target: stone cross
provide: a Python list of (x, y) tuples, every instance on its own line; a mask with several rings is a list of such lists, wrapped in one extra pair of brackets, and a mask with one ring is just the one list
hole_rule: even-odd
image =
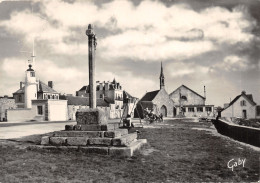
[(89, 99), (90, 108), (96, 108), (96, 89), (95, 72), (95, 52), (97, 43), (96, 40), (96, 36), (93, 30), (93, 28), (91, 24), (90, 25), (89, 23), (88, 28), (86, 31), (86, 35), (88, 36), (88, 40), (89, 56), (89, 89), (90, 89), (89, 93), (90, 101)]

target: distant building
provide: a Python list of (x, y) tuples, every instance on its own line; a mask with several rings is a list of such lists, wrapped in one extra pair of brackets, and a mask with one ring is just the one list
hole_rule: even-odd
[(160, 81), (160, 90), (150, 91), (152, 92), (147, 92), (140, 100), (137, 105), (135, 112), (135, 117), (139, 117), (143, 118), (144, 117), (143, 114), (144, 109), (152, 110), (157, 115), (161, 113), (164, 117), (172, 117), (173, 115), (173, 109), (174, 103), (172, 99), (170, 99), (169, 95), (166, 91), (164, 87), (165, 87), (165, 80), (163, 72), (163, 67), (161, 62), (161, 71), (159, 79)]
[[(25, 82), (20, 82), (20, 89), (16, 91), (13, 95), (15, 103), (18, 107), (17, 109), (8, 109), (7, 112), (8, 121), (28, 121), (32, 120), (41, 121), (63, 121), (68, 119), (67, 102), (66, 100), (59, 100), (59, 93), (53, 89), (53, 82), (49, 81), (47, 85), (40, 81), (36, 80), (35, 72), (32, 68), (32, 66), (30, 63), (28, 68), (25, 73), (26, 77), (25, 78)], [(24, 86), (21, 85), (24, 84)]]
[[(170, 94), (170, 98), (174, 101), (173, 116), (176, 117), (180, 116), (181, 118), (182, 116), (189, 117), (213, 117), (214, 115), (214, 105), (207, 105), (205, 104), (206, 98), (205, 96), (202, 96), (196, 92), (184, 85), (182, 85), (179, 87), (171, 93)], [(204, 91), (205, 93), (205, 89), (204, 87)]]
[[(97, 81), (96, 84), (97, 108), (98, 107), (106, 108), (109, 118), (113, 119), (116, 118), (121, 118), (124, 112), (132, 110), (132, 108), (136, 105), (134, 105), (136, 98), (131, 96), (131, 95), (122, 89), (122, 87), (119, 82), (118, 83), (115, 79), (111, 82), (107, 81), (108, 82), (101, 82)], [(80, 90), (76, 91), (76, 96), (75, 100), (79, 100), (83, 101), (85, 107), (89, 107), (89, 85), (85, 85), (87, 86), (83, 86)], [(70, 98), (68, 98), (68, 105), (75, 105), (70, 102)], [(78, 107), (74, 107), (75, 111), (73, 112), (76, 113), (76, 108), (80, 108)], [(127, 107), (127, 110), (124, 109)]]
[(232, 117), (248, 119), (256, 118), (260, 118), (260, 106), (256, 106), (258, 105), (254, 102), (252, 94), (246, 94), (245, 90), (244, 92), (243, 90), (242, 93), (234, 98), (229, 104), (229, 105), (224, 108), (221, 112), (221, 117), (227, 117), (232, 118)]
[(17, 105), (16, 107), (15, 100), (13, 98), (6, 96), (2, 97), (0, 97), (0, 121), (7, 121), (7, 109), (16, 109)]
[[(110, 103), (115, 104), (115, 108), (118, 109), (123, 109), (123, 92), (122, 87), (115, 79), (111, 82), (107, 81), (108, 82), (102, 82), (96, 81), (96, 96), (97, 98), (106, 99)], [(89, 97), (89, 85), (85, 86), (84, 86), (78, 91), (76, 91), (76, 96), (85, 97)]]
[[(78, 109), (90, 108), (89, 107), (89, 98), (85, 97), (62, 95), (60, 97), (61, 100), (67, 100), (68, 102), (68, 119), (71, 120), (76, 120), (76, 113)], [(96, 102), (97, 106), (97, 108), (101, 108), (109, 115), (107, 116), (111, 116), (110, 113), (110, 103), (108, 101), (98, 98)]]

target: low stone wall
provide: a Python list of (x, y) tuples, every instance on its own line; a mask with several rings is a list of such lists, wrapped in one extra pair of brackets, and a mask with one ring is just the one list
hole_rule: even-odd
[(222, 120), (213, 120), (213, 123), (218, 132), (219, 133), (239, 141), (250, 144), (255, 146), (260, 147), (260, 129), (251, 127), (242, 126), (229, 123)]

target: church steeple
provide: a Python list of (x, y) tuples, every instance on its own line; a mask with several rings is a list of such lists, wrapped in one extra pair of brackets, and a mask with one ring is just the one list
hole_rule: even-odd
[(162, 61), (161, 63), (161, 68), (160, 79), (159, 77), (160, 81), (160, 89), (163, 89), (165, 85), (164, 82), (164, 77), (163, 70)]

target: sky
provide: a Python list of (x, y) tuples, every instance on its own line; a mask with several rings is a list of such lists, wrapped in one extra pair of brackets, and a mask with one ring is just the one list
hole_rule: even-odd
[(12, 93), (19, 89), (19, 82), (24, 80), (28, 62), (32, 55), (33, 43), (36, 57), (33, 66), (36, 72), (36, 77), (44, 82), (53, 81), (55, 90), (63, 94), (73, 94), (83, 86), (88, 84), (88, 39), (86, 35), (87, 24), (92, 24), (97, 37), (96, 62), (96, 79), (100, 81), (111, 81), (115, 78), (127, 92), (136, 97), (141, 98), (146, 92), (160, 89), (159, 80), (161, 61), (163, 65), (165, 80), (165, 89), (169, 94), (183, 84), (202, 95), (204, 84), (206, 88), (206, 103), (221, 106), (237, 96), (244, 90), (248, 94), (252, 94), (256, 103), (260, 104), (260, 0), (166, 0), (162, 1), (148, 0), (143, 1), (131, 0), (122, 0), (76, 1), (72, 0), (64, 1), (56, 1), (1, 1), (0, 6), (0, 96), (7, 95), (12, 96)]

